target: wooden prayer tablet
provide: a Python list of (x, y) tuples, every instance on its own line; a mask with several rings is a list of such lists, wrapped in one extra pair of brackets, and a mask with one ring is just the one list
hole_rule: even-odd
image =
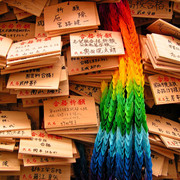
[(42, 0), (44, 1), (40, 0), (27, 1), (21, 0), (6, 0), (6, 3), (8, 3), (8, 5), (14, 6), (18, 8), (28, 12), (36, 16), (40, 16), (45, 5), (46, 5), (47, 1), (48, 0)]
[(167, 172), (168, 174), (168, 169), (169, 159), (165, 157), (165, 158), (162, 171), (161, 175), (163, 176), (167, 176), (168, 175)]
[(87, 126), (97, 126), (98, 124), (96, 113), (94, 98), (90, 97), (80, 96), (71, 96), (69, 97), (63, 97), (55, 98), (45, 101), (44, 102), (44, 120), (45, 128), (54, 128), (58, 129), (65, 128), (70, 128), (74, 127), (75, 128), (83, 126), (89, 127)]
[(160, 135), (171, 138), (175, 139), (180, 140), (180, 124), (171, 120), (165, 118), (160, 116), (155, 115), (147, 114), (147, 123), (149, 132), (152, 133)]
[(26, 70), (42, 68), (46, 67), (51, 66), (57, 63), (59, 59), (59, 53), (60, 55), (59, 51), (58, 53), (49, 54), (37, 56), (32, 57), (28, 58), (20, 59), (11, 61), (7, 61), (7, 67), (6, 65), (5, 69), (1, 70), (1, 74), (8, 74), (17, 72), (26, 71)]
[(0, 131), (19, 130), (27, 130), (31, 129), (31, 125), (26, 113), (27, 112), (11, 111), (0, 111)]
[(162, 75), (158, 74), (157, 75), (149, 76), (148, 78), (153, 95), (155, 102), (156, 105), (163, 104), (180, 103), (180, 79), (175, 78)]
[(0, 15), (7, 13), (9, 10), (7, 4), (4, 2), (0, 2)]
[(30, 90), (28, 89), (22, 90), (18, 90), (16, 91), (17, 97), (18, 98), (31, 98), (46, 97), (63, 96), (69, 95), (69, 83), (67, 75), (67, 70), (65, 66), (65, 62), (64, 57), (61, 56), (60, 58), (62, 63), (62, 67), (61, 70), (59, 86), (57, 90), (47, 90), (39, 89), (41, 90), (34, 89)]
[(120, 32), (109, 31), (99, 30), (95, 30), (91, 31), (86, 31), (78, 33), (70, 34), (70, 41), (71, 53), (71, 57), (81, 57), (94, 56), (92, 57), (99, 56), (116, 56), (120, 55), (125, 54), (121, 34)]
[(104, 80), (107, 82), (110, 82), (112, 78), (112, 76), (114, 72), (114, 70), (105, 70), (103, 71), (99, 71), (86, 74), (80, 75), (69, 76), (69, 80), (72, 81), (90, 82), (93, 83), (101, 83), (103, 79)]
[(57, 63), (52, 66), (49, 66), (49, 67), (31, 70), (28, 70), (28, 71), (11, 74), (10, 75), (7, 85), (7, 88), (12, 89), (58, 89), (59, 85), (61, 70), (62, 65), (60, 59)]
[(31, 129), (27, 130), (12, 130), (4, 131), (0, 131), (0, 138), (31, 138)]
[(25, 41), (14, 43), (11, 47), (8, 54), (7, 59), (9, 61), (17, 60), (20, 59), (30, 57), (47, 54), (61, 52), (61, 45), (62, 47), (61, 40), (61, 36), (56, 36), (58, 37), (46, 38), (41, 38), (35, 39), (37, 38), (27, 40)]
[(100, 88), (94, 87), (83, 85), (76, 84), (70, 83), (70, 87), (69, 87), (71, 91), (72, 91), (83, 96), (85, 96), (94, 97), (96, 103), (100, 104), (101, 91)]
[(152, 151), (151, 156), (153, 166), (152, 170), (152, 174), (158, 177), (159, 176), (161, 175), (162, 171), (165, 158), (165, 157), (157, 153), (153, 152)]
[(160, 136), (161, 139), (168, 149), (169, 148), (173, 148), (180, 149), (180, 140), (178, 140), (170, 138), (164, 136)]
[(152, 39), (155, 49), (157, 56), (156, 58), (159, 60), (170, 62), (178, 64), (180, 64), (180, 40), (172, 37), (158, 34), (152, 33), (151, 35)]
[(4, 22), (0, 23), (0, 35), (10, 38), (14, 41), (17, 42), (17, 41), (21, 41), (29, 39), (34, 38), (35, 34), (35, 24), (33, 23), (24, 22), (20, 21), (7, 21), (9, 22)]
[(0, 37), (0, 58), (6, 58), (8, 52), (10, 47), (11, 47), (11, 45), (13, 41), (12, 39), (1, 36)]
[(68, 71), (69, 75), (73, 75), (85, 73), (97, 71), (101, 70), (112, 69), (117, 68), (119, 65), (119, 57), (115, 56), (109, 57), (111, 56), (101, 57), (71, 57), (70, 52), (68, 49), (67, 54), (67, 61)]
[(73, 139), (85, 142), (91, 143), (95, 143), (96, 135), (82, 135), (84, 136), (80, 135), (73, 135), (75, 134), (71, 135), (64, 135), (66, 134), (62, 135), (62, 136)]
[(58, 89), (56, 90), (52, 89), (52, 90), (39, 89), (38, 91), (38, 89), (34, 89), (30, 90), (29, 89), (23, 90), (17, 90), (17, 98), (26, 98), (24, 99), (31, 98), (41, 98), (39, 97), (43, 98), (48, 97), (65, 96), (68, 96), (69, 94), (69, 81), (65, 80), (67, 81), (60, 82), (59, 85)]
[(14, 13), (12, 12), (14, 11), (10, 11), (0, 16), (0, 22), (10, 21), (15, 20), (16, 20), (16, 17)]
[(161, 19), (159, 19), (147, 27), (147, 30), (153, 33), (161, 34), (166, 35), (173, 36), (177, 38), (180, 38), (180, 28), (177, 27)]
[(1, 139), (0, 142), (0, 151), (12, 151), (10, 152), (14, 151), (15, 146), (15, 142), (1, 142)]
[(46, 37), (47, 35), (44, 28), (44, 15), (39, 16), (41, 17), (36, 17), (36, 21), (35, 32), (35, 37), (39, 38), (40, 37)]
[(172, 19), (172, 13), (173, 15), (172, 7), (172, 3), (168, 0), (163, 1), (159, 2), (158, 0), (150, 1), (143, 0), (139, 1), (140, 0), (128, 0), (131, 12), (132, 17), (136, 17), (153, 18), (159, 18), (168, 19)]
[(15, 14), (15, 15), (17, 19), (17, 20), (21, 20), (31, 16), (33, 15), (29, 13), (24, 11), (24, 12), (19, 13)]
[(94, 127), (82, 128), (84, 127), (79, 127), (71, 129), (70, 128), (66, 129), (57, 129), (55, 130), (53, 129), (49, 129), (45, 130), (50, 134), (59, 135), (74, 135), (72, 134), (81, 135), (91, 135), (95, 134), (96, 135), (98, 133), (100, 122), (99, 110), (99, 106), (97, 104), (96, 107), (96, 113), (98, 122), (98, 126)]
[(0, 171), (20, 171), (20, 160), (18, 160), (18, 154), (15, 152), (0, 152)]
[(32, 166), (37, 166), (52, 165), (66, 165), (71, 164), (76, 162), (76, 159), (74, 158), (65, 158), (49, 157), (44, 157), (29, 155), (24, 155), (23, 158), (24, 165), (25, 167)]
[(68, 158), (73, 158), (72, 145), (72, 140), (58, 136), (48, 134), (43, 130), (33, 130), (32, 133), (32, 138), (28, 140), (22, 139), (20, 139), (20, 142), (19, 153), (32, 155), (43, 156), (55, 157)]
[(24, 12), (25, 11), (16, 7), (13, 7), (13, 11), (15, 15), (16, 14)]
[(52, 99), (49, 97), (50, 98), (44, 97), (46, 98), (23, 98), (22, 101), (23, 107), (34, 107), (43, 106), (43, 101), (48, 99)]
[(44, 15), (45, 31), (48, 32), (48, 35), (66, 34), (79, 31), (91, 29), (95, 29), (100, 25), (96, 4), (95, 2), (85, 2), (75, 1), (77, 2), (71, 1), (67, 1), (69, 2), (65, 2), (51, 6), (45, 8), (44, 11)]
[(14, 103), (17, 103), (17, 95), (5, 93), (0, 93), (0, 104)]
[(166, 35), (173, 36), (177, 38), (180, 38), (180, 28), (177, 27), (161, 19), (159, 19), (147, 27), (147, 30), (153, 33), (161, 34)]
[(173, 11), (178, 12), (176, 13), (180, 13), (180, 2), (176, 1), (178, 2), (174, 2)]
[(96, 134), (98, 133), (99, 127), (95, 127), (93, 128), (84, 128), (70, 129), (66, 130), (52, 131), (48, 131), (48, 133), (56, 135), (61, 135), (59, 136), (64, 135), (71, 135), (75, 134), (79, 135)]
[(51, 180), (49, 179), (66, 180), (70, 180), (71, 174), (71, 166), (69, 165), (60, 165), (56, 166), (51, 165), (53, 166), (48, 166), (30, 167), (22, 167), (20, 176), (20, 180), (38, 179)]

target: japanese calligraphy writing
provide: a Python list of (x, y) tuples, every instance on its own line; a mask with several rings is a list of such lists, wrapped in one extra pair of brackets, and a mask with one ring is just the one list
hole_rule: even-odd
[(73, 96), (69, 98), (67, 97), (63, 97), (55, 98), (51, 100), (48, 100), (44, 102), (45, 121), (45, 128), (52, 127), (74, 127), (81, 125), (86, 125), (86, 126), (90, 124), (93, 125), (97, 124), (97, 121), (96, 112), (94, 100), (92, 97), (79, 96)]
[(39, 0), (32, 0), (28, 2), (21, 0), (7, 0), (6, 3), (11, 4), (9, 5), (14, 6), (25, 11), (37, 16), (41, 16), (40, 15), (43, 9), (46, 4), (47, 0), (43, 1)]
[(46, 156), (55, 157), (73, 157), (72, 150), (72, 140), (57, 136), (47, 134), (45, 131), (41, 130), (36, 130), (32, 131), (32, 139), (28, 140), (25, 140), (21, 139), (20, 141), (20, 145), (19, 152), (23, 154), (38, 155), (42, 156), (42, 155)]
[(51, 67), (49, 67), (38, 69), (35, 72), (31, 70), (24, 72), (17, 73), (13, 74), (11, 74), (8, 81), (7, 88), (14, 89), (14, 88), (19, 89), (58, 89), (59, 85), (61, 70), (62, 65), (61, 62), (57, 56), (58, 63), (55, 64)]
[(92, 97), (94, 97), (96, 102), (99, 103), (100, 103), (100, 97), (101, 91), (100, 93), (100, 88), (94, 87), (83, 85), (74, 84), (70, 84), (70, 90), (75, 92), (81, 95), (86, 95)]
[(16, 130), (20, 130), (31, 129), (30, 122), (27, 117), (27, 114), (25, 112), (13, 111), (0, 111), (0, 131)]
[(15, 42), (29, 39), (34, 38), (35, 30), (35, 24), (31, 23), (21, 22), (20, 20), (17, 24), (15, 21), (8, 21), (10, 22), (6, 22), (0, 23), (0, 35), (10, 38), (14, 41), (15, 41)]
[(139, 17), (156, 18), (162, 18), (171, 19), (172, 17), (172, 3), (169, 3), (169, 1), (151, 0), (152, 1), (140, 0), (142, 1), (136, 0), (129, 0), (130, 10), (131, 8), (131, 13), (133, 17)]
[(170, 35), (175, 37), (180, 38), (180, 32), (179, 28), (178, 28), (175, 26), (174, 26), (171, 24), (163, 20), (159, 19), (158, 20), (154, 22), (154, 23), (147, 27), (147, 29), (151, 32), (159, 34)]
[(70, 179), (70, 165), (63, 165), (61, 166), (47, 166), (31, 167), (23, 167), (22, 170), (20, 177), (20, 180), (38, 179), (47, 179), (51, 180), (66, 179)]
[(161, 75), (153, 75), (148, 77), (151, 87), (155, 101), (156, 104), (164, 104), (175, 103), (180, 102), (180, 79), (178, 79)]
[(9, 51), (7, 59), (10, 60), (11, 60), (28, 57), (33, 56), (41, 55), (43, 54), (59, 52), (61, 51), (61, 37), (59, 36), (55, 37), (49, 38), (48, 37), (42, 38), (35, 39), (37, 38), (27, 40), (25, 41), (14, 43), (11, 47)]
[[(180, 148), (180, 141), (175, 139), (169, 138), (164, 136), (160, 136), (160, 137), (164, 143), (168, 148)], [(177, 128), (173, 128), (177, 131), (175, 131), (177, 134), (178, 129)]]
[(69, 75), (73, 75), (78, 74), (90, 72), (102, 70), (114, 68), (118, 67), (118, 57), (114, 56), (115, 57), (95, 57), (97, 58), (91, 57), (71, 57), (70, 52), (71, 51), (67, 51), (67, 63), (69, 71)]
[(155, 134), (157, 134), (171, 138), (175, 139), (180, 140), (180, 127), (179, 123), (177, 123), (175, 122), (160, 116), (147, 114), (147, 123), (149, 130), (149, 132), (151, 132)]
[(21, 138), (30, 138), (31, 136), (31, 130), (15, 130), (11, 131), (0, 131), (0, 137), (6, 137)]
[(94, 26), (99, 25), (99, 20), (98, 16), (96, 12), (97, 11), (96, 6), (94, 2), (73, 2), (73, 1), (69, 3), (65, 2), (58, 4), (55, 6), (46, 7), (44, 11), (45, 27), (45, 31), (51, 31), (60, 29), (75, 28), (79, 27), (79, 28), (83, 27)]
[[(158, 58), (160, 59), (164, 59), (164, 61), (175, 63), (177, 63), (176, 64), (180, 62), (180, 40), (170, 36), (163, 35), (152, 33), (151, 35), (153, 39), (154, 44), (157, 48), (157, 52), (160, 57)], [(163, 43), (163, 47), (162, 49), (162, 45)]]
[(17, 152), (0, 152), (0, 171), (8, 170), (9, 171), (20, 171), (20, 162), (17, 157), (18, 157), (18, 156)]
[(101, 56), (116, 55), (120, 55), (124, 54), (124, 49), (120, 32), (102, 31), (98, 30), (96, 31), (87, 31), (82, 33), (78, 33), (70, 34), (71, 54), (72, 57), (89, 56)]

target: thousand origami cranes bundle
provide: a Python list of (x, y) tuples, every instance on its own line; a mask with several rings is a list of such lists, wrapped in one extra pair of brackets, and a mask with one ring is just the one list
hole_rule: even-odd
[(138, 38), (128, 4), (126, 0), (119, 3), (103, 4), (99, 7), (99, 11), (104, 30), (105, 29), (115, 31), (121, 31), (126, 53), (125, 55), (119, 57), (119, 70), (114, 73), (113, 78), (109, 86), (104, 81), (101, 88), (102, 94), (100, 106), (100, 112), (101, 122), (94, 146), (91, 162), (91, 177), (93, 180), (98, 179), (141, 179), (142, 173), (142, 167), (145, 167), (145, 179), (152, 179), (152, 169), (150, 145), (148, 138), (148, 130), (146, 118), (144, 99), (144, 80)]

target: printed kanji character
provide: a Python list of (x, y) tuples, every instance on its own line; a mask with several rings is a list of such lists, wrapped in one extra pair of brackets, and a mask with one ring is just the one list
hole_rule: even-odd
[(23, 179), (27, 179), (25, 174), (23, 174)]
[(46, 41), (51, 40), (51, 37), (47, 37), (43, 40)]
[(8, 25), (3, 24), (1, 27), (4, 28)]
[(28, 44), (32, 44), (33, 42), (33, 40), (29, 40), (28, 43)]
[(56, 101), (53, 103), (56, 108), (60, 103), (57, 101)]
[(24, 45), (25, 43), (26, 42), (21, 42), (20, 45)]
[(18, 86), (19, 84), (19, 82), (17, 80), (15, 84)]
[(102, 38), (103, 35), (101, 33), (97, 33), (96, 37), (97, 35), (97, 38)]
[(40, 132), (38, 136), (41, 137), (45, 137), (45, 134), (41, 132)]
[(36, 40), (36, 42), (41, 42), (43, 40), (39, 38), (39, 39)]
[(159, 82), (162, 82), (163, 78), (159, 76), (158, 78)]
[(62, 106), (66, 106), (68, 104), (66, 100), (62, 100), (61, 105)]
[(164, 76), (164, 80), (165, 82), (169, 82), (169, 78), (166, 76)]
[(27, 163), (31, 163), (29, 157), (26, 161)]
[(62, 137), (60, 136), (55, 136), (56, 139), (61, 139), (62, 141)]
[(12, 80), (10, 83), (10, 86), (14, 86), (14, 82)]
[(7, 27), (11, 29), (15, 26), (12, 24), (11, 24)]
[(104, 37), (107, 38), (112, 38), (112, 34), (110, 33), (105, 33)]
[(36, 136), (37, 134), (38, 133), (32, 132), (32, 136)]
[(82, 34), (80, 35), (81, 39), (83, 39), (87, 36), (83, 34)]
[(85, 104), (85, 99), (79, 99), (77, 103), (80, 105)]
[(30, 173), (28, 177), (30, 179), (32, 179), (32, 175)]
[(30, 29), (30, 24), (26, 24), (22, 27), (25, 29)]
[(53, 139), (53, 135), (48, 134), (48, 138)]
[(94, 38), (94, 35), (91, 33), (89, 33), (88, 36), (88, 38)]
[(21, 24), (17, 24), (16, 27), (17, 29), (21, 29), (22, 25)]
[(75, 106), (76, 102), (74, 99), (71, 99), (70, 102), (70, 104)]

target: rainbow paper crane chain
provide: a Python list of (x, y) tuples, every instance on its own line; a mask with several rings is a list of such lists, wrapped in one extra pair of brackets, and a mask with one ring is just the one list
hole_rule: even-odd
[[(109, 87), (107, 83), (103, 82), (101, 88), (102, 94), (100, 106), (100, 114), (101, 122), (94, 146), (91, 162), (91, 180), (100, 179), (100, 180), (109, 179), (141, 179), (143, 165), (145, 168), (145, 179), (152, 180), (152, 167), (150, 146), (148, 138), (148, 130), (146, 118), (144, 99), (144, 80), (138, 38), (128, 4), (127, 0), (124, 0), (119, 3), (103, 4), (99, 7), (99, 11), (101, 20), (102, 28), (108, 30), (117, 31), (121, 31), (125, 49), (125, 55), (119, 57), (119, 70), (114, 73), (112, 81)], [(106, 16), (103, 15), (105, 12)]]

